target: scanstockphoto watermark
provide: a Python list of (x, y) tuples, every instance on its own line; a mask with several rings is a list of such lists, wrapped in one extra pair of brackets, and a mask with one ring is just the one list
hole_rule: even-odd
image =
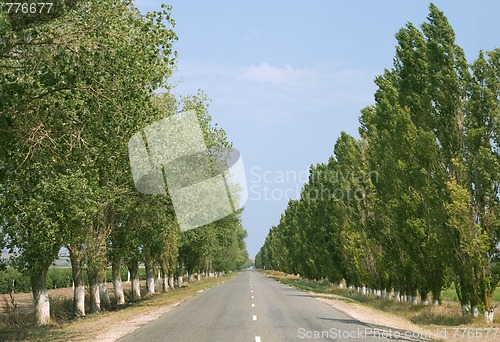
[[(307, 170), (297, 171), (265, 170), (259, 167), (252, 167), (248, 173), (248, 186), (249, 200), (260, 201), (278, 201), (301, 197), (309, 201), (326, 200), (341, 201), (346, 200), (350, 201), (353, 200), (362, 201), (366, 196), (367, 183), (377, 183), (379, 175), (378, 171), (353, 171), (343, 172), (333, 171), (323, 172), (316, 170), (313, 174)], [(306, 182), (314, 186), (303, 187)]]
[(387, 339), (400, 340), (431, 341), (437, 339), (455, 338), (475, 340), (488, 339), (490, 338), (495, 339), (499, 333), (500, 328), (470, 328), (466, 327), (462, 328), (437, 328), (434, 330), (429, 330), (418, 332), (406, 330), (388, 329), (383, 329), (367, 327), (348, 330), (336, 328), (332, 328), (328, 330), (310, 330), (303, 328), (299, 328), (297, 332), (298, 338), (306, 340), (329, 339), (335, 340), (372, 339)]
[(431, 331), (427, 331), (424, 333), (410, 331), (389, 329), (382, 329), (366, 327), (348, 330), (337, 328), (331, 328), (328, 330), (308, 330), (304, 328), (299, 328), (297, 332), (298, 338), (306, 340), (311, 339), (315, 340), (317, 339), (348, 340), (371, 339), (390, 339), (399, 340), (403, 339), (408, 340), (418, 340), (431, 341), (434, 335)]

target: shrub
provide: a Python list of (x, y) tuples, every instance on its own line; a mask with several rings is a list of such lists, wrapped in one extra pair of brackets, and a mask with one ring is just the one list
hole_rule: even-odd
[(15, 293), (19, 292), (30, 292), (31, 288), (30, 283), (30, 279), (26, 276), (17, 270), (9, 267), (5, 270), (0, 272), (0, 293), (4, 294), (12, 292), (13, 289)]

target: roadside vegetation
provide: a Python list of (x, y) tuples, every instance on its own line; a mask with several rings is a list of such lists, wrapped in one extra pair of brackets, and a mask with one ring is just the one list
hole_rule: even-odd
[(308, 279), (326, 279), (332, 283), (345, 282), (348, 287), (357, 288), (364, 294), (370, 289), (378, 292), (383, 297), (391, 296), (397, 301), (442, 305), (444, 293), (453, 285), (464, 317), (478, 317), (481, 312), (488, 323), (492, 321), (496, 304), (492, 300), (500, 279), (500, 50), (481, 51), (472, 63), (467, 62), (463, 50), (456, 44), (454, 31), (442, 12), (431, 3), (427, 20), (419, 28), (410, 23), (396, 33), (397, 45), (392, 67), (376, 78), (375, 104), (361, 110), (359, 140), (343, 132), (335, 144), (332, 157), (327, 162), (311, 166), (309, 180), (304, 186), (299, 199), (290, 201), (278, 225), (271, 228), (264, 244), (256, 257), (256, 267), (296, 274)]
[[(260, 270), (260, 272), (271, 278), (283, 284), (292, 286), (310, 293), (316, 297), (332, 298), (351, 303), (358, 303), (379, 310), (382, 314), (387, 313), (401, 317), (408, 321), (418, 325), (423, 328), (432, 329), (438, 327), (496, 327), (500, 328), (500, 323), (497, 319), (493, 324), (487, 324), (483, 318), (476, 318), (469, 316), (462, 316), (460, 312), (460, 303), (454, 289), (450, 288), (443, 292), (442, 302), (440, 306), (424, 305), (421, 303), (415, 305), (408, 302), (401, 302), (381, 297), (375, 294), (363, 294), (356, 289), (342, 288), (335, 284), (330, 283), (328, 280), (314, 280), (302, 278), (295, 275), (291, 275), (280, 272)], [(492, 297), (492, 303), (496, 304), (500, 304), (500, 289), (497, 289)]]
[[(135, 190), (129, 163), (128, 144), (130, 137), (147, 126), (175, 113), (189, 111), (196, 113), (205, 141), (212, 169), (225, 160), (232, 145), (227, 139), (225, 131), (214, 123), (208, 109), (208, 98), (201, 92), (179, 99), (170, 94), (170, 78), (176, 63), (174, 22), (170, 6), (163, 6), (161, 10), (143, 15), (134, 7), (134, 1), (108, 0), (56, 1), (57, 16), (21, 17), (0, 10), (0, 250), (7, 250), (16, 255), (9, 260), (9, 269), (0, 272), (0, 279), (14, 280), (14, 291), (29, 289), (33, 295), (34, 322), (38, 325), (51, 324), (51, 303), (58, 305), (49, 295), (46, 288), (54, 286), (50, 268), (60, 252), (68, 253), (71, 261), (71, 281), (65, 277), (64, 285), (74, 285), (73, 300), (63, 303), (70, 306), (73, 318), (78, 319), (113, 307), (139, 301), (146, 295), (168, 291), (205, 275), (238, 270), (248, 263), (245, 241), (246, 233), (241, 224), (240, 211), (198, 229), (181, 233), (169, 195), (146, 195)], [(132, 285), (128, 297), (124, 291), (123, 268), (129, 272)], [(144, 265), (146, 287), (141, 289), (139, 265)], [(107, 279), (112, 281), (113, 297), (108, 291)]]
[[(232, 273), (216, 277), (203, 277), (200, 281), (186, 282), (183, 286), (172, 291), (146, 296), (134, 303), (128, 302), (124, 305), (112, 305), (96, 315), (91, 315), (84, 319), (74, 319), (72, 305), (73, 299), (71, 289), (48, 290), (51, 298), (51, 324), (40, 327), (33, 324), (32, 296), (28, 294), (3, 295), (0, 305), (4, 307), (4, 311), (0, 313), (0, 341), (59, 341), (64, 342), (69, 340), (76, 341), (84, 341), (95, 340), (101, 335), (111, 330), (116, 330), (118, 325), (124, 324), (143, 315), (147, 315), (159, 310), (163, 310), (170, 305), (180, 302), (199, 292), (226, 281), (237, 275), (237, 271)], [(129, 299), (131, 295), (130, 283), (124, 284), (126, 298)], [(141, 281), (141, 288), (145, 290), (146, 282)], [(113, 292), (110, 299), (115, 302)], [(14, 298), (13, 303), (5, 304), (10, 302), (10, 298)], [(87, 294), (86, 301), (91, 300)]]

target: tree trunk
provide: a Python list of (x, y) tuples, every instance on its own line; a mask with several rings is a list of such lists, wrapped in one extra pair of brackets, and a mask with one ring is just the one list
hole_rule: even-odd
[(123, 305), (125, 302), (122, 279), (121, 280), (120, 265), (120, 261), (116, 260), (113, 260), (112, 265), (112, 274), (114, 289), (117, 305)]
[(169, 290), (168, 280), (168, 276), (163, 276), (162, 279), (162, 289), (165, 293), (166, 292)]
[(89, 275), (90, 300), (90, 312), (92, 313), (96, 313), (100, 312), (101, 308), (100, 289), (100, 283), (98, 274), (94, 272), (90, 272)]
[(470, 309), (468, 305), (466, 304), (462, 304), (462, 310), (461, 308), (462, 314), (463, 317), (468, 317), (470, 313)]
[(494, 320), (494, 309), (492, 308), (493, 309), (486, 310), (484, 313), (485, 318), (487, 323), (490, 324), (492, 324)]
[(138, 271), (138, 262), (134, 260), (129, 266), (130, 277), (131, 281), (132, 295), (132, 301), (136, 301), (141, 299), (140, 286)]
[(30, 278), (31, 282), (32, 292), (34, 300), (35, 320), (35, 325), (46, 325), (50, 323), (50, 303), (48, 294), (46, 286), (46, 279), (48, 267), (36, 273), (32, 273)]
[(154, 268), (154, 264), (152, 258), (151, 258), (147, 256), (145, 258), (146, 281), (146, 288), (147, 294), (154, 294), (155, 292), (155, 287)]
[(169, 290), (168, 279), (168, 275), (166, 269), (166, 267), (163, 263), (161, 267), (160, 265), (160, 272), (162, 280), (162, 290), (163, 292), (167, 292)]
[(99, 287), (101, 303), (101, 305), (105, 307), (106, 308), (110, 308), (111, 306), (111, 301), (110, 301), (108, 289), (105, 280), (106, 280), (104, 277), (104, 280), (100, 282)]
[(83, 277), (83, 269), (82, 264), (83, 260), (82, 253), (77, 252), (69, 249), (70, 253), (70, 257), (72, 269), (72, 277), (74, 285), (73, 308), (73, 313), (75, 317), (80, 317), (85, 316), (85, 287)]
[(477, 318), (479, 315), (478, 307), (475, 305), (473, 306), (471, 306), (472, 316), (472, 317)]
[(181, 274), (179, 277), (178, 275), (177, 283), (179, 288), (181, 288), (183, 285), (183, 278)]
[(440, 305), (441, 303), (441, 290), (439, 289), (433, 289), (435, 290), (431, 290), (433, 304), (436, 305)]
[(424, 305), (428, 305), (428, 296), (429, 290), (424, 289), (420, 289), (420, 299), (422, 304)]
[(417, 289), (411, 289), (410, 292), (410, 298), (412, 305), (417, 305), (418, 303)]
[(175, 289), (174, 280), (174, 276), (170, 276), (168, 279), (168, 284), (169, 286), (172, 290)]

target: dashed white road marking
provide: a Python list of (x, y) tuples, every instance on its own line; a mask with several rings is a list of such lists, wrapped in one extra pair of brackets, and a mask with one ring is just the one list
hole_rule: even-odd
[(253, 315), (253, 319), (254, 321), (257, 320), (257, 316), (255, 315)]
[(252, 293), (253, 293), (253, 290), (249, 291)]
[(254, 307), (255, 307), (255, 304), (252, 303), (251, 306)]
[(252, 299), (254, 299), (254, 296), (251, 296)]
[(261, 338), (259, 336), (255, 336), (255, 342), (261, 342)]

